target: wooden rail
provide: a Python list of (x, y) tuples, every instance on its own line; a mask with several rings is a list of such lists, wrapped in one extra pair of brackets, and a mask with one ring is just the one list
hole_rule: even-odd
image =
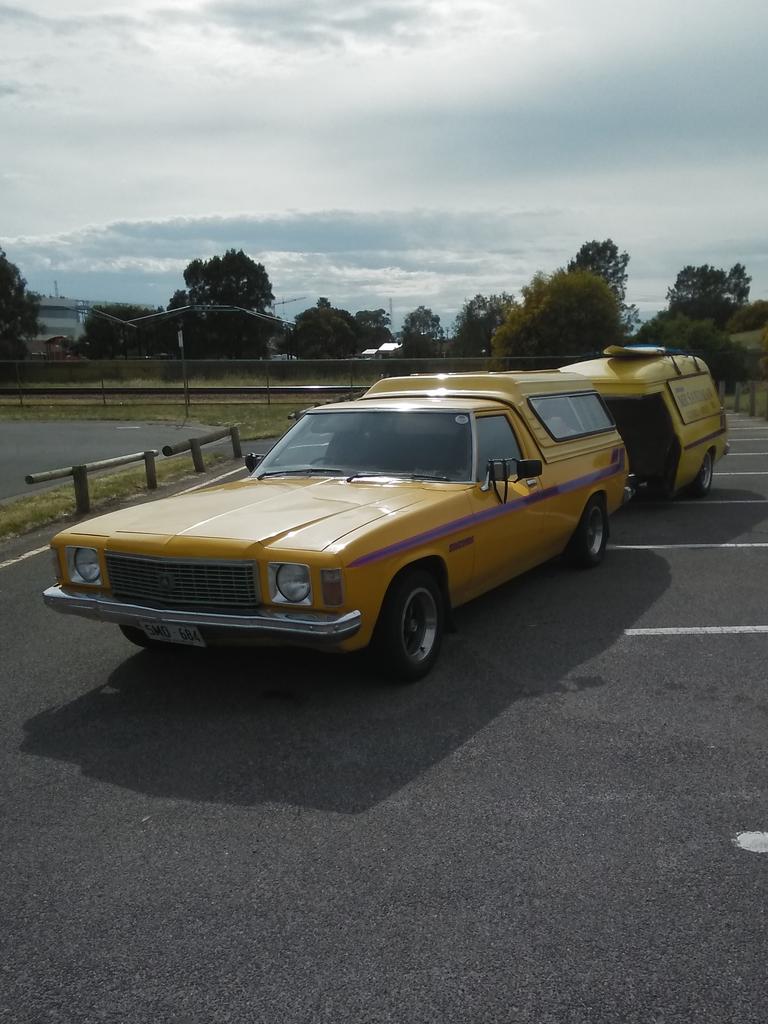
[(90, 498), (88, 476), (90, 472), (143, 461), (145, 465), (147, 488), (157, 489), (156, 459), (158, 450), (148, 450), (143, 452), (134, 453), (65, 468), (61, 468), (28, 475), (24, 478), (27, 484), (36, 484), (52, 480), (72, 477), (74, 487), (77, 514), (84, 514), (90, 511)]
[(232, 444), (233, 458), (241, 458), (242, 454), (239, 428), (235, 425), (200, 436), (191, 438), (173, 445), (165, 445), (162, 449), (163, 455), (167, 457), (190, 451), (195, 471), (201, 473), (205, 471), (205, 466), (202, 449), (203, 445), (230, 438)]

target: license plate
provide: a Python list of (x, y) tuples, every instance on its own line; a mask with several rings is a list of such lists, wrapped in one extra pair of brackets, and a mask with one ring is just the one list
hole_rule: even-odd
[(201, 646), (207, 645), (196, 627), (158, 622), (142, 622), (141, 628), (148, 638), (155, 640), (171, 643)]

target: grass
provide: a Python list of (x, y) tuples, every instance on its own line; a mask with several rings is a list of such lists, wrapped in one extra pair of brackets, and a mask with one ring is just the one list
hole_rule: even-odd
[[(762, 388), (758, 388), (756, 395), (756, 403), (755, 416), (759, 418), (768, 418), (768, 389)], [(749, 415), (750, 403), (750, 398), (748, 390), (741, 393), (739, 408), (739, 412), (743, 414)], [(725, 400), (725, 406), (727, 410), (734, 411), (734, 394), (727, 394)]]
[[(106, 405), (80, 400), (52, 400), (43, 398), (35, 400), (26, 399), (23, 408), (9, 400), (0, 401), (0, 421), (99, 420), (154, 421), (182, 423), (186, 420), (183, 404), (164, 402), (153, 403), (124, 401)], [(190, 419), (215, 426), (239, 425), (242, 439), (279, 436), (290, 426), (289, 413), (307, 407), (307, 403), (263, 403), (245, 401), (241, 402), (216, 402), (196, 403), (190, 406)]]
[[(43, 399), (27, 400), (22, 408), (12, 400), (0, 401), (0, 421), (114, 420), (185, 423), (184, 406), (176, 402), (113, 402), (106, 405), (80, 399), (59, 400)], [(283, 402), (270, 404), (245, 400), (240, 402), (209, 402), (191, 405), (189, 418), (214, 426), (239, 425), (242, 441), (281, 435), (291, 424), (289, 413), (308, 406), (302, 403)], [(0, 505), (0, 541), (65, 519), (75, 513), (74, 488), (69, 480), (65, 485)], [(92, 511), (102, 510), (118, 501), (135, 495), (146, 494), (144, 467), (140, 467), (89, 475)], [(158, 483), (167, 483), (191, 475), (190, 458), (187, 454), (177, 459), (157, 460)], [(208, 452), (204, 449), (206, 464), (210, 466), (230, 457), (222, 452)]]
[[(0, 539), (7, 539), (43, 526), (64, 520), (75, 514), (74, 488), (71, 480), (64, 485), (0, 505)], [(89, 475), (89, 487), (91, 499), (91, 513), (102, 511), (121, 500), (140, 494), (150, 495), (154, 492), (147, 491), (145, 471), (143, 465), (135, 468)], [(192, 469), (189, 454), (180, 457), (156, 462), (158, 484), (168, 483), (196, 475)], [(231, 455), (224, 452), (210, 452), (205, 455), (206, 465), (210, 468), (226, 461), (232, 461)]]

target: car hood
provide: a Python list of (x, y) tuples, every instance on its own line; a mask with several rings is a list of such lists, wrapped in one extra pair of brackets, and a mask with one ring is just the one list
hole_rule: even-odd
[(153, 538), (156, 545), (162, 538), (198, 538), (249, 545), (256, 543), (267, 549), (323, 550), (337, 543), (347, 534), (421, 503), (433, 503), (455, 491), (456, 486), (399, 481), (370, 483), (344, 480), (289, 480), (278, 478), (264, 481), (249, 480), (166, 499), (108, 514), (75, 529), (96, 537), (108, 537), (108, 548), (131, 551), (140, 537)]

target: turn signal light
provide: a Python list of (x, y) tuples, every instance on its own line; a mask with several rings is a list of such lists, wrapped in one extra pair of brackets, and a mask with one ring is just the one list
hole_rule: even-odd
[(322, 596), (324, 604), (328, 606), (339, 606), (343, 604), (343, 590), (342, 573), (340, 569), (321, 569), (320, 572)]

